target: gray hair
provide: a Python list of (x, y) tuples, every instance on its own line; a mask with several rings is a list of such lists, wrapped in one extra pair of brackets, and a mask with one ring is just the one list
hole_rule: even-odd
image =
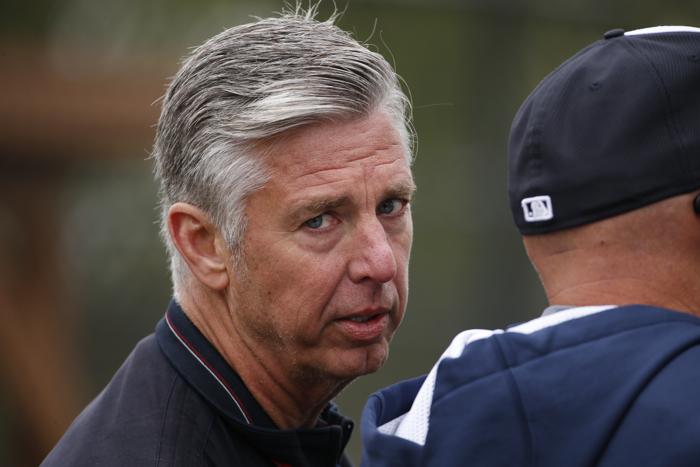
[(413, 136), (410, 114), (410, 102), (402, 90), (399, 77), (381, 55), (370, 50), (334, 25), (336, 15), (323, 22), (315, 20), (316, 7), (303, 11), (297, 7), (296, 11), (227, 29), (194, 50), (184, 61), (164, 96), (153, 152), (156, 178), (160, 181), (161, 232), (169, 254), (175, 294), (189, 275), (189, 271), (170, 239), (167, 229), (167, 211), (172, 204), (180, 201), (194, 205), (206, 212), (236, 256), (246, 227), (245, 199), (265, 184), (269, 176), (255, 148), (288, 130), (323, 121), (342, 121), (369, 115), (375, 109), (382, 108), (390, 115), (405, 145), (407, 158), (411, 163)]

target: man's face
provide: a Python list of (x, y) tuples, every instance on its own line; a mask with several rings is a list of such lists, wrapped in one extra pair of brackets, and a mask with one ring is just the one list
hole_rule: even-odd
[(272, 176), (266, 186), (249, 198), (246, 211), (248, 224), (243, 243), (244, 264), (228, 293), (240, 339), (256, 358), (298, 378), (330, 378), (347, 379), (378, 370), (387, 358), (389, 343), (404, 314), (408, 290), (408, 266), (412, 237), (412, 221), (409, 201), (414, 189), (412, 174), (398, 133), (386, 113), (377, 111), (369, 117), (350, 122), (317, 124), (294, 132), (269, 147), (266, 162)]

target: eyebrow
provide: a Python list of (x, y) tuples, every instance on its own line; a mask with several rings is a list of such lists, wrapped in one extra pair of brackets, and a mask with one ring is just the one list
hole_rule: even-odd
[(295, 209), (289, 214), (288, 218), (293, 221), (296, 221), (328, 211), (334, 210), (348, 203), (350, 199), (346, 196), (343, 196), (335, 198), (323, 198), (307, 200), (304, 204)]
[(402, 181), (398, 183), (391, 185), (385, 192), (383, 198), (405, 198), (410, 201), (414, 194), (416, 190), (416, 186), (412, 179), (411, 181)]
[[(327, 197), (308, 200), (302, 205), (295, 209), (289, 214), (288, 218), (295, 221), (326, 212), (335, 210), (350, 203), (350, 197), (346, 196), (340, 196), (338, 197)], [(404, 198), (410, 201), (416, 189), (415, 185), (412, 180), (410, 182), (402, 181), (389, 186), (383, 193), (382, 199), (399, 198)]]

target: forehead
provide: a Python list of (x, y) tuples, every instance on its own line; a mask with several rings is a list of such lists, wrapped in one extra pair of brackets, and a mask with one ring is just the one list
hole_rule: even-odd
[(344, 122), (326, 122), (309, 126), (290, 133), (279, 139), (269, 146), (266, 152), (266, 164), (270, 171), (273, 184), (296, 185), (300, 186), (341, 182), (347, 177), (357, 175), (358, 170), (366, 176), (376, 175), (402, 177), (412, 180), (407, 149), (391, 118), (384, 111), (377, 111), (366, 117)]

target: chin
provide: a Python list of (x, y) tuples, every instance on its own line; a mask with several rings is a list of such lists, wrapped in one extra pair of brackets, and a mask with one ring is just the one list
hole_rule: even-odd
[(353, 379), (360, 376), (373, 373), (379, 370), (384, 364), (388, 357), (388, 344), (384, 343), (361, 348), (357, 348), (344, 351), (345, 355), (339, 356), (335, 363), (332, 373), (338, 377), (344, 379)]

